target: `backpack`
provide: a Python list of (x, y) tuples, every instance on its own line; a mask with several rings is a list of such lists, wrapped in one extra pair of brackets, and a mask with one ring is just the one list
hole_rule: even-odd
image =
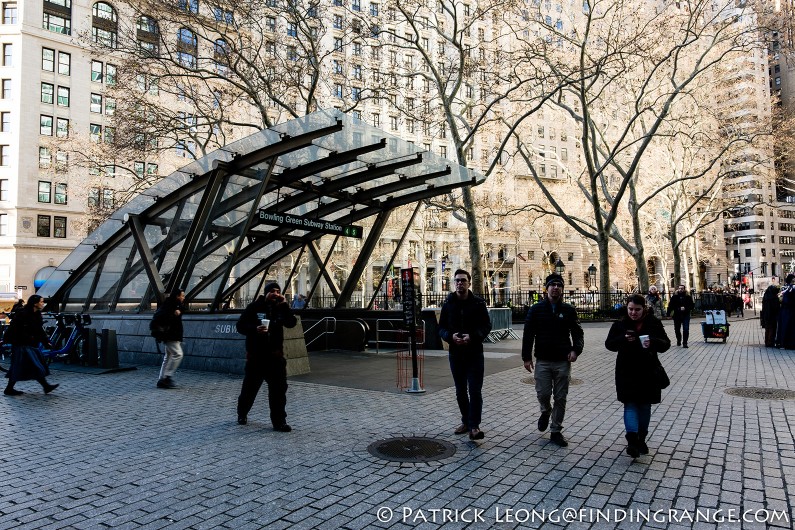
[(166, 315), (163, 309), (158, 309), (154, 314), (152, 319), (150, 322), (150, 333), (158, 342), (162, 342), (166, 340), (166, 336), (170, 329), (169, 325), (164, 323)]

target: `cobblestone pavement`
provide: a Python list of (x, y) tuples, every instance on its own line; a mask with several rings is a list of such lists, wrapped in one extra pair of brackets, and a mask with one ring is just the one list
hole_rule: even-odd
[[(156, 367), (114, 374), (90, 375), (54, 369), (51, 380), (62, 386), (47, 396), (32, 381), (18, 384), (24, 396), (0, 398), (0, 528), (27, 529), (97, 528), (238, 528), (551, 528), (791, 528), (795, 512), (795, 400), (765, 400), (735, 397), (723, 392), (728, 387), (763, 387), (795, 390), (795, 352), (763, 348), (758, 320), (750, 319), (733, 322), (728, 343), (703, 343), (696, 318), (689, 350), (675, 347), (661, 356), (673, 383), (652, 413), (651, 454), (633, 461), (625, 454), (621, 406), (615, 399), (613, 382), (614, 356), (602, 346), (609, 324), (586, 324), (586, 353), (575, 363), (573, 377), (583, 381), (570, 389), (564, 432), (572, 444), (560, 449), (535, 428), (538, 410), (533, 390), (521, 365), (487, 376), (484, 386), (484, 440), (477, 444), (452, 433), (459, 421), (452, 387), (417, 395), (293, 381), (287, 397), (292, 434), (272, 432), (262, 392), (246, 426), (236, 425), (235, 402), (241, 381), (240, 376), (178, 371), (179, 390), (156, 390)], [(367, 445), (380, 439), (405, 435), (426, 436), (454, 443), (457, 453), (445, 460), (420, 464), (392, 463), (369, 455)], [(520, 341), (505, 341), (486, 349), (517, 354)], [(365, 360), (351, 359), (351, 369), (366, 372)]]

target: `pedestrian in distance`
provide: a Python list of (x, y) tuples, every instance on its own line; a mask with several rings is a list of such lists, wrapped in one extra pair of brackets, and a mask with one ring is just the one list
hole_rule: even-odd
[(689, 328), (691, 312), (695, 306), (692, 296), (687, 293), (683, 284), (680, 284), (674, 294), (672, 295), (667, 308), (667, 315), (673, 317), (677, 345), (688, 349)]
[(17, 396), (25, 393), (14, 388), (17, 381), (36, 380), (42, 387), (44, 393), (48, 394), (57, 388), (59, 384), (51, 384), (45, 379), (49, 374), (49, 369), (40, 349), (41, 344), (52, 347), (43, 326), (43, 318), (41, 312), (47, 302), (39, 295), (32, 295), (22, 310), (16, 312), (4, 339), (12, 345), (12, 351), (10, 367), (6, 375), (8, 382), (3, 394), (10, 396)]
[(780, 349), (795, 349), (795, 274), (788, 274), (783, 285), (779, 296), (781, 302), (776, 340)]
[(640, 295), (632, 295), (628, 300), (624, 315), (612, 325), (605, 342), (606, 349), (617, 352), (615, 375), (615, 382), (618, 400), (624, 404), (624, 421), (627, 444), (626, 453), (633, 458), (649, 453), (647, 439), (651, 414), (651, 405), (661, 403), (661, 389), (655, 377), (655, 372), (660, 364), (658, 354), (667, 351), (671, 345), (662, 323), (646, 306), (644, 298)]
[(172, 377), (183, 360), (183, 351), (182, 347), (183, 333), (182, 315), (185, 296), (185, 290), (177, 288), (169, 295), (155, 313), (150, 326), (153, 335), (158, 343), (162, 341), (165, 350), (157, 384), (157, 388), (170, 389), (177, 388)]
[(471, 274), (459, 268), (454, 274), (455, 291), (448, 296), (442, 306), (439, 323), (439, 335), (449, 346), (449, 363), (455, 386), (456, 398), (461, 416), (461, 424), (454, 430), (455, 434), (469, 434), (470, 440), (484, 439), (484, 432), (479, 429), (482, 416), (482, 388), (485, 368), (483, 342), (491, 330), (491, 323), (485, 301), (470, 291)]
[(651, 309), (652, 314), (661, 318), (663, 313), (662, 306), (662, 299), (658, 290), (654, 284), (649, 287), (649, 291), (646, 297), (646, 302)]
[(779, 297), (780, 287), (774, 283), (768, 286), (763, 295), (762, 302), (762, 307), (760, 316), (761, 324), (765, 331), (765, 347), (776, 347), (776, 338), (780, 308), (781, 304)]
[(243, 382), (237, 405), (238, 424), (247, 425), (247, 416), (252, 407), (262, 383), (267, 381), (270, 417), (274, 430), (281, 432), (289, 432), (293, 429), (286, 421), (286, 402), (287, 384), (286, 361), (283, 348), (284, 328), (292, 328), (297, 324), (297, 320), (277, 283), (272, 282), (265, 285), (263, 293), (244, 310), (237, 323), (237, 331), (246, 337), (246, 362)]
[[(522, 357), (526, 371), (534, 373), (536, 393), (541, 412), (537, 425), (540, 432), (544, 432), (552, 419), (550, 441), (562, 447), (566, 447), (568, 442), (561, 432), (564, 418), (571, 375), (571, 364), (577, 360), (584, 348), (584, 333), (579, 321), (575, 308), (562, 300), (564, 282), (560, 275), (554, 273), (547, 276), (545, 283), (548, 297), (533, 305), (528, 311), (525, 322), (522, 349)], [(537, 358), (534, 366), (533, 354)], [(554, 405), (550, 402), (554, 396)]]

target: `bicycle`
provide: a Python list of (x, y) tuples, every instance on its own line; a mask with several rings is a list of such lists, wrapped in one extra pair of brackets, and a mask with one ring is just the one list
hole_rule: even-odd
[[(56, 361), (73, 364), (82, 364), (86, 362), (88, 354), (87, 334), (85, 331), (91, 322), (91, 315), (79, 313), (72, 314), (60, 313), (49, 313), (44, 315), (55, 319), (56, 325), (49, 339), (52, 348), (42, 348), (41, 352), (47, 364)], [(0, 345), (0, 358), (4, 362), (11, 357), (11, 345), (3, 342)], [(0, 365), (0, 371), (6, 372), (8, 368)]]

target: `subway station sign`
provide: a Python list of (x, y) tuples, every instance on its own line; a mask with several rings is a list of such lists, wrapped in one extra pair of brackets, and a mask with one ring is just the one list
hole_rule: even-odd
[(344, 225), (329, 221), (285, 214), (273, 213), (267, 212), (263, 210), (258, 210), (258, 216), (260, 224), (266, 224), (274, 226), (305, 230), (318, 231), (329, 234), (358, 238), (362, 238), (363, 234), (363, 227), (354, 225)]

